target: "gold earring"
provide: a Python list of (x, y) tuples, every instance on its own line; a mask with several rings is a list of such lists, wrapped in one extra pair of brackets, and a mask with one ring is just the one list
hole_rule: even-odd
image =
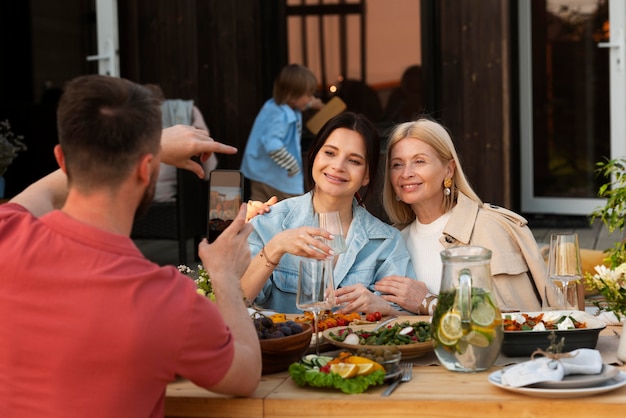
[(446, 178), (444, 181), (443, 186), (444, 184), (444, 194), (445, 196), (449, 196), (451, 194), (451, 190), (450, 188), (452, 185), (452, 179), (450, 178)]

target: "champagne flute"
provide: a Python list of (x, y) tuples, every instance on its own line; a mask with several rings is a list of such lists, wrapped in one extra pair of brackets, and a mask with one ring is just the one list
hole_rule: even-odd
[(334, 235), (334, 240), (326, 240), (326, 243), (332, 248), (336, 255), (343, 253), (347, 250), (347, 246), (345, 240), (339, 212), (326, 212), (318, 214), (319, 226), (323, 229)]
[(568, 287), (570, 282), (576, 281), (582, 279), (582, 272), (581, 259), (578, 241), (578, 236), (575, 232), (571, 234), (551, 234), (550, 249), (548, 265), (548, 278), (555, 284), (559, 290), (559, 307), (566, 310), (568, 305), (567, 301)]
[(313, 325), (314, 329), (316, 352), (319, 356), (318, 320), (319, 314), (322, 310), (332, 309), (335, 305), (335, 299), (334, 286), (332, 278), (332, 263), (328, 260), (320, 260), (304, 258), (300, 261), (299, 268), (298, 283), (296, 297), (296, 305), (298, 309), (305, 311), (312, 311), (314, 318)]

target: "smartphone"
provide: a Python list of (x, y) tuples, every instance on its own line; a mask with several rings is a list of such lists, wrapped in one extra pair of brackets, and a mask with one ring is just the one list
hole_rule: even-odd
[(209, 184), (208, 224), (207, 226), (209, 242), (213, 242), (232, 221), (237, 215), (243, 200), (244, 188), (244, 180), (243, 175), (240, 171), (216, 169), (210, 173)]

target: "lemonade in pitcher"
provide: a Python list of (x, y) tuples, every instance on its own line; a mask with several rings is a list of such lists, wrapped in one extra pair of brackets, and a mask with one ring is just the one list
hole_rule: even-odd
[(500, 352), (503, 336), (502, 315), (491, 294), (491, 278), (489, 265), (491, 252), (479, 247), (458, 247), (442, 251), (442, 259), (444, 263), (442, 287), (433, 316), (431, 329), (435, 352), (440, 362), (450, 370), (468, 372), (483, 371), (492, 366)]

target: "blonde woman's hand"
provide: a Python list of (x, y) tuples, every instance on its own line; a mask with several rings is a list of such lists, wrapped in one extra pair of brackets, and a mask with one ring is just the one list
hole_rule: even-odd
[(382, 293), (381, 297), (391, 303), (395, 303), (404, 309), (416, 313), (420, 312), (420, 307), (422, 302), (428, 293), (428, 289), (425, 283), (411, 278), (400, 276), (388, 276), (376, 282), (374, 287), (376, 291)]
[(383, 315), (395, 315), (400, 314), (386, 300), (372, 292), (362, 284), (356, 284), (338, 288), (335, 292), (336, 303), (342, 307), (336, 312), (345, 314), (353, 312), (364, 312), (368, 313), (379, 312)]

